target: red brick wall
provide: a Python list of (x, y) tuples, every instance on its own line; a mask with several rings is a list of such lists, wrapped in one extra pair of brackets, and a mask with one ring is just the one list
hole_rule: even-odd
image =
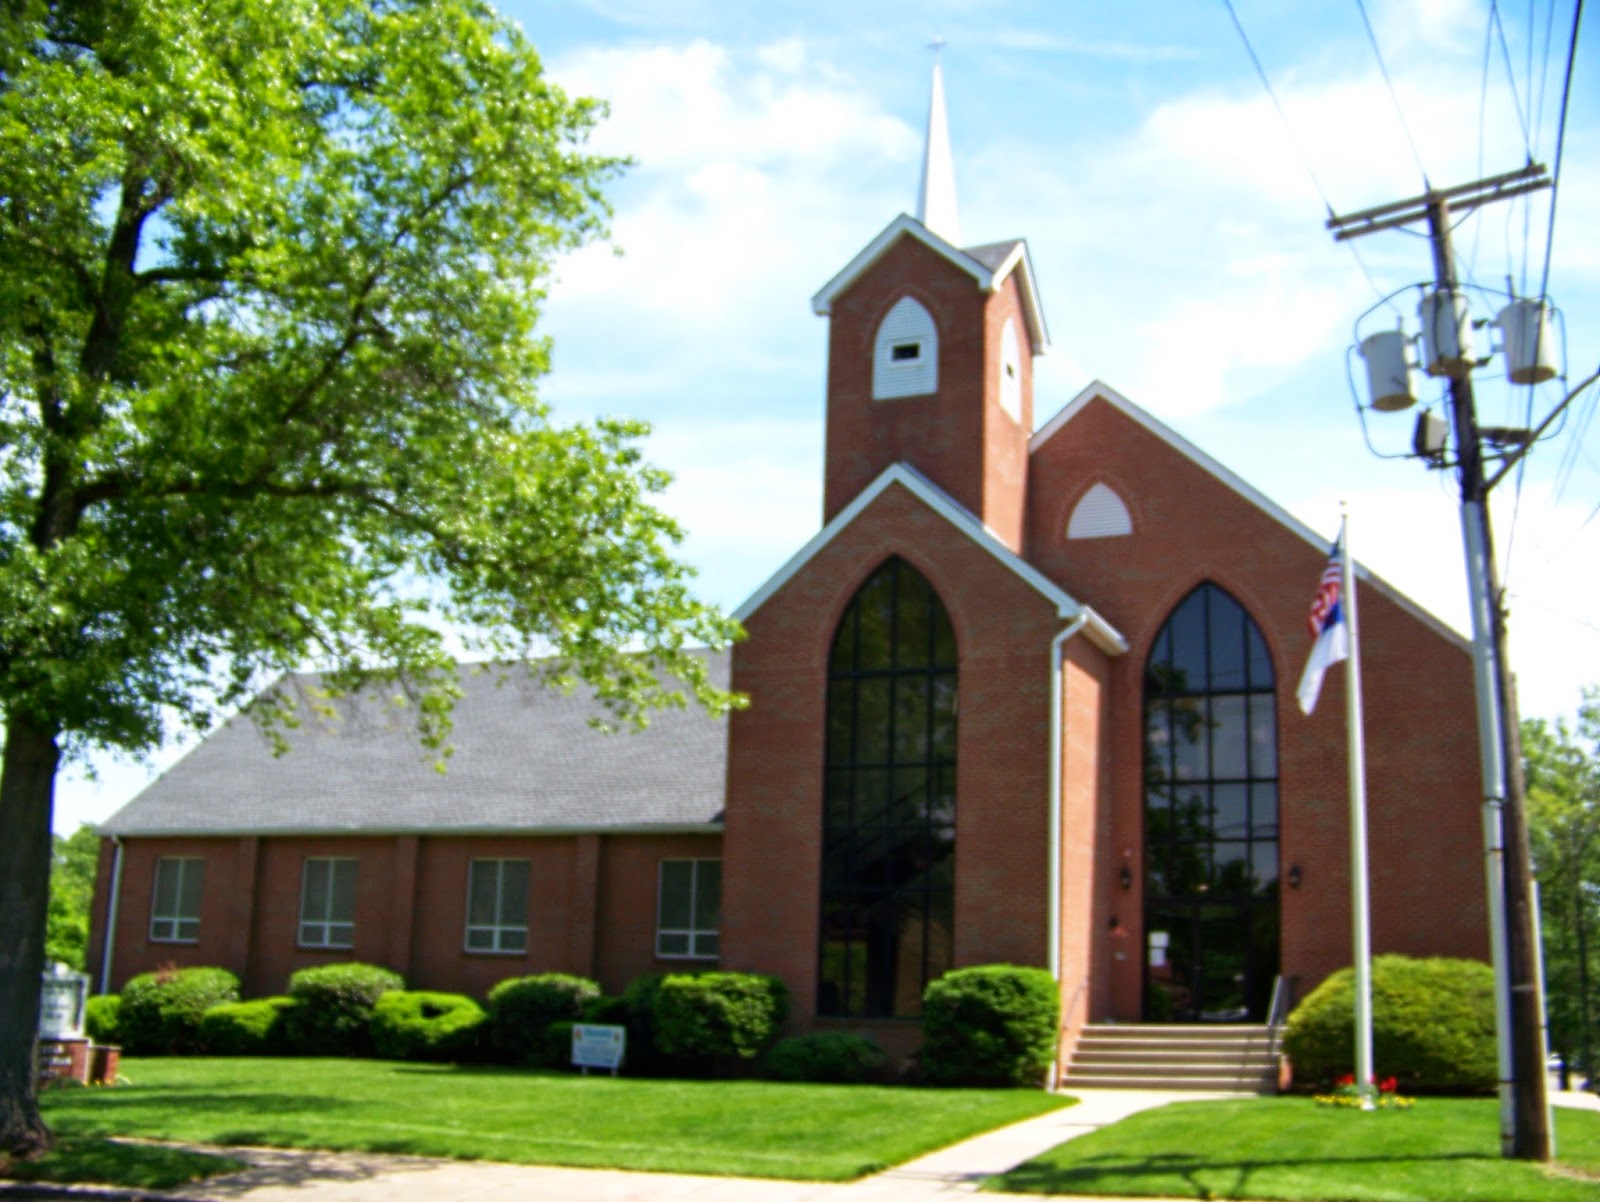
[(1044, 965), (1046, 932), (1049, 640), (1065, 624), (1034, 590), (906, 490), (892, 486), (745, 621), (751, 637), (734, 650), (733, 685), (751, 697), (750, 708), (732, 716), (724, 869), (724, 961), (731, 968), (778, 972), (794, 990), (796, 1026), (807, 1026), (815, 1007), (826, 660), (837, 622), (858, 588), (889, 556), (899, 554), (927, 578), (949, 612), (960, 653), (957, 776), (955, 960), (960, 965), (999, 961)]
[[(1032, 416), (1032, 354), (1014, 272), (994, 294), (984, 294), (973, 277), (907, 234), (891, 246), (872, 267), (835, 300), (830, 323), (824, 521), (830, 520), (891, 464), (903, 461), (923, 473), (989, 526), (1016, 551), (1022, 547), (1023, 489), (1027, 468), (1027, 438)], [(872, 401), (874, 339), (882, 320), (897, 301), (908, 294), (925, 307), (935, 322), (939, 343), (938, 390), (933, 395)], [(1007, 316), (1016, 320), (1022, 363), (1023, 422), (1015, 422), (999, 408), (998, 370), (1001, 333)]]
[[(111, 985), (118, 989), (131, 976), (166, 964), (222, 966), (240, 975), (246, 997), (282, 993), (293, 970), (317, 964), (359, 960), (393, 967), (415, 988), (464, 992), (481, 998), (494, 983), (511, 976), (556, 970), (594, 977), (613, 994), (642, 972), (706, 966), (707, 961), (659, 960), (654, 955), (658, 863), (665, 858), (718, 858), (720, 835), (419, 836), (126, 839)], [(527, 859), (530, 863), (529, 939), (524, 955), (465, 951), (467, 873), (472, 859)], [(309, 949), (296, 947), (303, 861), (310, 855), (358, 859), (355, 946), (351, 949)], [(206, 861), (199, 941), (193, 944), (153, 943), (148, 938), (154, 863), (162, 856), (198, 857)], [(92, 968), (98, 973), (111, 871), (110, 840), (103, 842), (93, 919)]]
[(632, 979), (645, 972), (687, 971), (714, 966), (714, 962), (700, 960), (660, 959), (655, 956), (655, 941), (659, 863), (665, 859), (709, 859), (722, 857), (722, 836), (710, 835), (620, 835), (606, 837), (599, 875), (598, 904), (594, 921), (597, 934), (594, 975), (610, 993), (619, 993)]
[[(1128, 1020), (1139, 1016), (1143, 934), (1139, 904), (1142, 888), (1141, 675), (1154, 636), (1189, 590), (1209, 579), (1237, 598), (1261, 629), (1273, 661), (1278, 691), (1281, 868), (1299, 864), (1305, 881), (1299, 891), (1283, 890), (1282, 968), (1306, 990), (1351, 958), (1343, 667), (1330, 671), (1314, 717), (1300, 715), (1293, 694), (1309, 648), (1305, 612), (1327, 556), (1116, 409), (1097, 399), (1036, 450), (1030, 472), (1029, 544), (1031, 561), (1073, 595), (1103, 613), (1130, 641), (1130, 654), (1112, 663), (1110, 678), (1111, 763), (1115, 772), (1109, 848), (1134, 848), (1134, 887), (1121, 909), (1132, 955), (1111, 967), (1110, 1015)], [(1470, 657), (1466, 648), (1368, 584), (1357, 590), (1362, 632), (1374, 950), (1486, 957), (1476, 741)], [(1135, 532), (1129, 537), (1065, 541), (1070, 509), (1090, 486), (1102, 480), (1116, 490), (1130, 509)]]
[(1070, 1047), (1085, 1021), (1108, 1005), (1109, 985), (1105, 948), (1110, 945), (1109, 919), (1120, 912), (1111, 891), (1118, 864), (1106, 843), (1111, 814), (1109, 731), (1105, 718), (1111, 661), (1080, 632), (1064, 645), (1062, 671), (1063, 701), (1062, 765), (1061, 920), (1059, 958), (1065, 1044)]

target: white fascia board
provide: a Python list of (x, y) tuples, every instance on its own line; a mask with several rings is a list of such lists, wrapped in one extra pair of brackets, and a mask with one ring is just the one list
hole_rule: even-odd
[(884, 470), (735, 611), (733, 618), (743, 623), (890, 487), (897, 484), (915, 496), (1053, 604), (1062, 619), (1086, 618), (1084, 631), (1106, 654), (1119, 655), (1129, 649), (1126, 639), (1090, 607), (1082, 605), (1014, 552), (972, 514), (916, 470), (901, 462)]
[[(1263, 493), (1142, 408), (1100, 380), (1094, 380), (1033, 434), (1029, 443), (1029, 456), (1036, 452), (1098, 396), (1107, 402), (1323, 554), (1327, 554), (1333, 539), (1318, 533)], [(1359, 578), (1380, 592), (1442, 637), (1470, 652), (1470, 640), (1357, 561), (1352, 567)]]
[(541, 837), (591, 835), (667, 835), (722, 834), (725, 828), (721, 822), (648, 824), (517, 826), (467, 824), (459, 825), (389, 826), (316, 826), (184, 827), (135, 829), (110, 829), (107, 823), (95, 829), (99, 836), (126, 839), (226, 838), (351, 837), (378, 838), (416, 835), (445, 837), (468, 836)]
[(994, 289), (998, 277), (977, 260), (926, 228), (919, 220), (903, 212), (887, 226), (812, 298), (813, 312), (821, 316), (829, 316), (834, 300), (852, 284), (903, 234), (913, 237), (974, 278), (981, 290), (988, 292)]
[(994, 292), (1020, 263), (1022, 271), (1021, 286), (1023, 304), (1035, 356), (1046, 353), (1051, 343), (1026, 242), (1020, 240), (998, 269), (991, 272), (983, 263), (931, 231), (913, 216), (902, 213), (884, 229), (812, 298), (813, 312), (820, 316), (830, 316), (834, 300), (854, 283), (903, 233), (912, 236), (971, 276), (983, 292)]
[(1015, 269), (1020, 265), (1021, 271), (1019, 282), (1024, 311), (1028, 323), (1034, 356), (1042, 355), (1048, 351), (1051, 343), (1037, 287), (1027, 243), (1020, 240), (994, 274), (996, 288)]

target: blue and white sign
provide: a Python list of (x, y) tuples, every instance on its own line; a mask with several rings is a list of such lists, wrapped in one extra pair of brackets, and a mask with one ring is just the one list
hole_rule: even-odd
[(574, 1024), (572, 1028), (571, 1062), (575, 1067), (608, 1069), (615, 1075), (624, 1057), (626, 1040), (626, 1029), (620, 1025), (590, 1024)]

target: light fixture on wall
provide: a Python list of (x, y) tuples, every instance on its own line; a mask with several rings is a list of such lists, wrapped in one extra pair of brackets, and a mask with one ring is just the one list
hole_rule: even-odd
[(1287, 881), (1291, 890), (1297, 890), (1301, 887), (1302, 881), (1302, 870), (1298, 864), (1294, 864), (1289, 867), (1287, 877)]

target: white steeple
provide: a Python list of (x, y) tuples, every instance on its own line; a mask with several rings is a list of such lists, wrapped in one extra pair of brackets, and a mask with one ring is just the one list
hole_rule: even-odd
[(926, 228), (953, 245), (960, 246), (960, 236), (953, 165), (943, 92), (939, 52), (944, 43), (941, 38), (932, 44), (935, 52), (922, 172), (916, 216)]

